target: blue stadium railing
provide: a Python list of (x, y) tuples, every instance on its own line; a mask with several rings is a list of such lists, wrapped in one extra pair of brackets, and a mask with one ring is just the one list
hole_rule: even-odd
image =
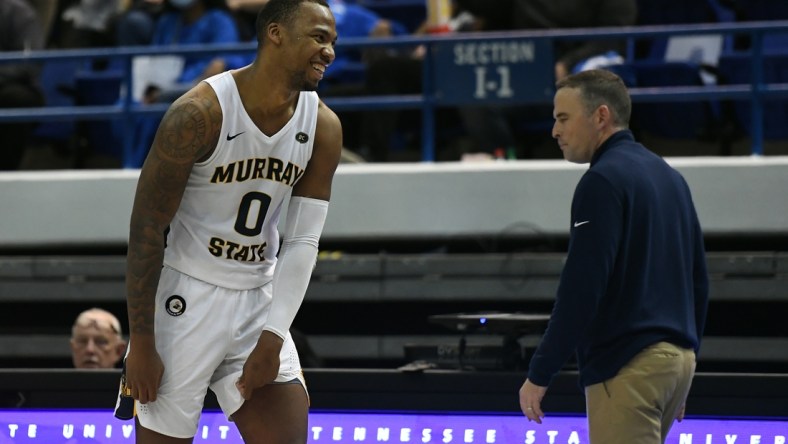
[[(788, 21), (761, 22), (724, 23), (612, 28), (587, 28), (497, 33), (470, 33), (384, 38), (354, 38), (340, 39), (340, 46), (348, 48), (405, 48), (425, 45), (433, 50), (427, 51), (423, 65), (423, 93), (410, 95), (363, 96), (353, 97), (326, 97), (325, 102), (333, 109), (340, 111), (389, 109), (416, 109), (422, 111), (422, 135), (421, 158), (425, 162), (435, 161), (435, 109), (440, 106), (450, 106), (453, 102), (444, 95), (437, 94), (440, 87), (434, 80), (436, 54), (440, 54), (439, 48), (459, 44), (483, 45), (503, 41), (528, 41), (542, 46), (556, 40), (626, 39), (631, 42), (677, 36), (710, 35), (747, 35), (750, 39), (751, 74), (749, 84), (657, 87), (631, 87), (631, 95), (634, 102), (674, 102), (708, 100), (749, 101), (751, 108), (751, 154), (762, 155), (764, 138), (763, 117), (764, 102), (788, 97), (788, 83), (768, 83), (764, 81), (764, 54), (761, 44), (765, 35), (788, 32)], [(204, 54), (252, 53), (255, 47), (251, 42), (237, 45), (177, 47), (128, 47), (75, 50), (53, 50), (0, 53), (0, 63), (25, 61), (34, 62), (65, 60), (119, 59), (124, 61), (126, 90), (131, 91), (132, 70), (130, 62), (134, 56)], [(142, 114), (163, 114), (168, 104), (144, 105), (133, 104), (129, 93), (120, 104), (104, 106), (49, 106), (41, 108), (14, 108), (0, 109), (0, 122), (17, 121), (62, 121), (123, 119), (127, 136), (133, 131), (132, 116)], [(492, 103), (521, 104), (519, 97), (507, 98), (477, 98), (476, 103)], [(132, 137), (124, 137), (123, 166), (129, 167)], [(524, 101), (550, 103), (551, 93), (539, 98), (529, 97)]]

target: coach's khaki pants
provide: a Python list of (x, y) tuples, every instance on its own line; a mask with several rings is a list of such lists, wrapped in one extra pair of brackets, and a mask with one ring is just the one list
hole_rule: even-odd
[(587, 386), (585, 390), (589, 428), (589, 443), (594, 444), (663, 444), (679, 410), (686, 400), (694, 373), (696, 364), (694, 351), (665, 342), (660, 342), (645, 349), (637, 355), (612, 378), (602, 383)]

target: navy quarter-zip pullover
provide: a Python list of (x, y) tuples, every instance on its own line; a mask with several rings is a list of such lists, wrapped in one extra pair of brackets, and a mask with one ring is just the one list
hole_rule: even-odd
[(663, 341), (699, 351), (708, 301), (708, 279), (702, 233), (689, 188), (684, 178), (661, 158), (636, 142), (630, 130), (621, 130), (609, 137), (593, 155), (589, 169), (581, 178), (574, 193), (571, 210), (569, 249), (548, 328), (540, 345), (530, 362), (528, 377), (535, 385), (548, 386), (553, 376), (561, 369), (572, 353), (576, 351), (581, 385), (588, 386), (611, 378), (640, 351), (652, 344)]

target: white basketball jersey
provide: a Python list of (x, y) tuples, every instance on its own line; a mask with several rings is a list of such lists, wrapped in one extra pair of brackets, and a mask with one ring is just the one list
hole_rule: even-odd
[(223, 115), (222, 129), (216, 149), (208, 160), (194, 165), (179, 208), (170, 225), (164, 257), (165, 264), (188, 275), (221, 287), (243, 290), (258, 287), (271, 280), (279, 246), (278, 224), (284, 200), (289, 197), (293, 186), (302, 176), (312, 153), (319, 101), (316, 92), (301, 92), (293, 117), (275, 134), (269, 137), (259, 130), (245, 110), (232, 75), (226, 72), (205, 80), (216, 92)]

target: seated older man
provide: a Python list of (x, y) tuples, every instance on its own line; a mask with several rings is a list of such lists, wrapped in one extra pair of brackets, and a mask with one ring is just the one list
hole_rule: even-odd
[(81, 313), (77, 318), (72, 328), (71, 344), (73, 364), (75, 368), (86, 369), (92, 369), (115, 368), (125, 354), (126, 342), (122, 337), (120, 322), (114, 315), (104, 309), (92, 308)]

